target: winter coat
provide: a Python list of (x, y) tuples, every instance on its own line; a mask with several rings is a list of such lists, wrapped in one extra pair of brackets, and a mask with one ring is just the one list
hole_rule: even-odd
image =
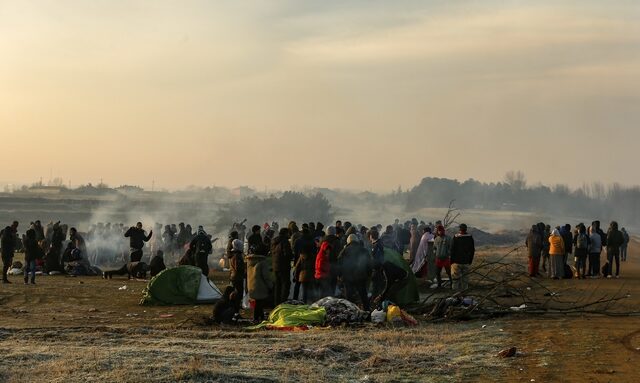
[[(590, 239), (588, 235), (584, 232), (579, 232), (574, 235), (573, 240), (574, 253), (575, 257), (584, 257), (588, 255), (589, 249), (589, 245)], [(583, 234), (586, 238), (586, 247), (582, 248), (578, 247), (580, 246), (581, 238)]]
[(550, 244), (550, 247), (549, 254), (558, 256), (560, 255), (564, 256), (565, 254), (564, 239), (559, 235), (551, 235), (548, 240)]
[(543, 249), (543, 243), (542, 236), (539, 232), (532, 229), (529, 233), (526, 240), (526, 244), (528, 251), (528, 256), (537, 258), (541, 256), (541, 253)]
[(257, 300), (268, 299), (270, 291), (273, 287), (271, 264), (267, 261), (265, 256), (255, 254), (246, 256), (247, 268), (247, 286), (249, 298)]
[(342, 280), (348, 282), (359, 282), (366, 281), (370, 276), (372, 268), (371, 264), (372, 264), (370, 255), (368, 252), (360, 242), (352, 242), (345, 247), (338, 256), (338, 262), (341, 272)]
[(233, 251), (229, 253), (230, 277), (230, 281), (234, 282), (241, 282), (245, 279), (246, 273), (246, 269), (244, 261), (243, 253), (240, 251)]
[(434, 253), (436, 258), (442, 260), (450, 259), (451, 255), (452, 243), (451, 237), (446, 235), (444, 236), (439, 236), (435, 237), (434, 242)]
[(253, 254), (257, 254), (266, 256), (269, 250), (264, 244), (262, 236), (258, 233), (252, 233), (247, 239), (248, 244), (249, 248), (253, 253)]
[(299, 282), (312, 282), (314, 279), (316, 256), (317, 251), (312, 236), (303, 237), (296, 241), (296, 249), (295, 251), (298, 255), (295, 267)]
[(464, 234), (460, 233), (455, 235), (452, 241), (451, 252), (451, 264), (471, 264), (475, 253), (475, 246), (473, 238), (470, 234)]
[(37, 259), (42, 259), (44, 255), (42, 250), (35, 239), (31, 238), (25, 238), (24, 242), (24, 246), (25, 254), (24, 256), (25, 262), (29, 262), (34, 261)]
[(602, 250), (602, 244), (601, 239), (602, 241), (600, 234), (594, 231), (589, 237), (590, 241), (589, 248), (588, 252), (591, 254), (600, 254)]
[(273, 271), (277, 273), (289, 273), (291, 270), (291, 265), (293, 258), (293, 253), (289, 242), (287, 236), (278, 236), (272, 241), (271, 248), (271, 252)]
[(0, 247), (1, 253), (4, 258), (12, 257), (14, 253), (17, 243), (17, 239), (12, 230), (11, 227), (8, 226), (0, 232)]
[(561, 236), (564, 242), (564, 247), (565, 253), (570, 254), (572, 253), (572, 249), (573, 239), (572, 233), (563, 229), (561, 232)]
[(315, 271), (315, 279), (319, 280), (331, 277), (330, 270), (331, 272), (331, 265), (330, 261), (331, 247), (328, 241), (324, 241), (321, 245), (319, 250), (316, 256)]
[(618, 254), (621, 246), (624, 244), (624, 237), (621, 231), (616, 228), (612, 228), (607, 233), (607, 244), (606, 246), (608, 254)]
[(139, 229), (136, 227), (130, 227), (124, 235), (126, 237), (130, 238), (130, 248), (139, 250), (144, 247), (144, 243), (149, 241), (152, 236), (152, 231), (146, 236), (143, 229)]
[(212, 246), (211, 241), (207, 235), (199, 234), (194, 237), (190, 243), (189, 247), (192, 251), (193, 255), (195, 256), (199, 254), (207, 254), (205, 255), (211, 254), (212, 250)]

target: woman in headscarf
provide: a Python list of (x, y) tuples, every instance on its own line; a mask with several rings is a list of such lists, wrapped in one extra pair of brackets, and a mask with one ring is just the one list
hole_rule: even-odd
[(564, 275), (564, 258), (565, 252), (564, 241), (558, 229), (554, 229), (551, 234), (548, 240), (550, 246), (549, 250), (550, 258), (551, 279), (561, 279)]

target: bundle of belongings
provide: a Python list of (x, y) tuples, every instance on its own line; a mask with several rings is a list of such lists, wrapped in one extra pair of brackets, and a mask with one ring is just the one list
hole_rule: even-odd
[(374, 310), (371, 314), (371, 321), (376, 324), (385, 323), (389, 323), (396, 325), (416, 326), (418, 323), (416, 319), (398, 306), (389, 301), (383, 301), (378, 309)]
[(301, 305), (284, 303), (279, 305), (271, 311), (267, 320), (257, 325), (249, 327), (250, 330), (267, 329), (283, 330), (287, 331), (306, 330), (314, 326), (320, 326), (324, 324), (327, 314), (325, 308), (321, 307), (313, 307), (306, 305)]
[(367, 322), (369, 317), (369, 312), (360, 310), (358, 306), (348, 300), (331, 297), (324, 297), (310, 306), (313, 308), (323, 307), (326, 311), (326, 316), (325, 325), (332, 326), (338, 326), (344, 324), (353, 324)]
[(14, 261), (11, 266), (11, 268), (7, 271), (7, 275), (22, 275), (23, 273), (23, 264), (19, 261)]

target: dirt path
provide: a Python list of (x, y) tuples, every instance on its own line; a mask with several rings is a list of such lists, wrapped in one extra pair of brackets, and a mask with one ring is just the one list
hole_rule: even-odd
[[(355, 329), (319, 329), (297, 333), (237, 331), (238, 329), (202, 326), (201, 319), (210, 313), (211, 306), (142, 307), (138, 305), (145, 282), (122, 279), (104, 280), (97, 278), (40, 277), (36, 286), (25, 286), (18, 283), (0, 286), (0, 381), (17, 382), (163, 381), (258, 382), (284, 381), (297, 382), (338, 381), (383, 382), (389, 381), (454, 382), (466, 381), (532, 382), (639, 382), (640, 376), (635, 368), (640, 365), (640, 318), (592, 316), (550, 317), (519, 317), (489, 321), (419, 326), (411, 329), (378, 328), (371, 326)], [(640, 246), (634, 241), (627, 262), (622, 265), (622, 279), (543, 281), (546, 286), (561, 292), (566, 299), (583, 299), (591, 294), (612, 295), (619, 291), (629, 292), (630, 298), (618, 303), (623, 309), (640, 310)], [(495, 356), (498, 351), (509, 346), (517, 346), (520, 356), (510, 359), (502, 359)], [(224, 284), (225, 274), (217, 276), (220, 285)]]

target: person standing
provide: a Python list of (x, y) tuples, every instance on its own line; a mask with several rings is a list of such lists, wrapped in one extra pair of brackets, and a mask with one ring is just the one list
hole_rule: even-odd
[(18, 222), (14, 220), (12, 226), (8, 226), (0, 232), (0, 251), (3, 264), (2, 283), (5, 284), (9, 284), (12, 283), (8, 280), (7, 273), (11, 266), (12, 265), (14, 253), (17, 246), (17, 232)]
[(293, 258), (293, 252), (292, 252), (289, 240), (288, 228), (283, 228), (279, 230), (278, 236), (274, 238), (271, 244), (272, 267), (275, 274), (274, 299), (274, 307), (288, 300), (291, 283), (291, 265)]
[(600, 273), (600, 258), (602, 250), (602, 239), (600, 235), (593, 226), (590, 226), (588, 231), (589, 235), (589, 250), (588, 248), (589, 258), (588, 273), (591, 278), (595, 278), (599, 277)]
[(535, 277), (540, 276), (539, 271), (540, 258), (542, 253), (543, 248), (542, 244), (543, 240), (542, 235), (538, 230), (538, 225), (533, 225), (530, 230), (525, 243), (528, 250), (528, 271), (530, 277)]
[(627, 257), (627, 252), (628, 246), (630, 239), (629, 235), (624, 227), (621, 230), (624, 240), (623, 244), (620, 249), (620, 257), (622, 262), (625, 262)]
[(624, 243), (624, 238), (622, 232), (618, 230), (618, 224), (616, 221), (612, 221), (608, 230), (607, 235), (607, 258), (609, 265), (607, 278), (611, 278), (613, 274), (613, 260), (615, 259), (616, 268), (616, 272), (615, 277), (619, 279), (620, 269), (620, 248)]
[(246, 275), (246, 269), (243, 255), (244, 245), (243, 241), (239, 239), (235, 239), (232, 244), (232, 248), (228, 255), (230, 270), (230, 281), (236, 292), (237, 302), (236, 312), (239, 312), (245, 289), (244, 283)]
[(266, 256), (259, 254), (252, 254), (253, 248), (250, 247), (249, 254), (246, 259), (247, 261), (247, 287), (249, 298), (253, 299), (255, 303), (253, 314), (253, 318), (254, 322), (260, 322), (264, 320), (264, 308), (270, 292), (273, 287), (273, 282), (271, 278), (271, 264), (266, 261)]
[(436, 235), (433, 246), (435, 255), (436, 276), (438, 288), (442, 287), (441, 271), (444, 267), (450, 282), (450, 288), (453, 288), (453, 281), (451, 269), (451, 257), (452, 241), (451, 237), (447, 236), (444, 226), (440, 225), (436, 228)]
[(467, 231), (467, 225), (463, 223), (459, 227), (459, 233), (455, 235), (452, 241), (451, 256), (451, 267), (453, 282), (453, 289), (464, 290), (469, 287), (469, 267), (472, 263), (475, 252), (475, 246), (473, 237)]
[(333, 296), (334, 291), (331, 290), (331, 268), (330, 257), (332, 249), (329, 241), (323, 241), (320, 246), (320, 248), (316, 256), (315, 273), (315, 278), (319, 286), (320, 298), (331, 296)]
[(124, 237), (128, 237), (130, 240), (130, 262), (137, 262), (141, 261), (143, 255), (143, 251), (144, 243), (147, 242), (151, 239), (154, 230), (150, 230), (149, 234), (147, 236), (142, 228), (142, 223), (138, 221), (135, 227), (131, 227), (125, 232)]
[(556, 280), (562, 278), (564, 275), (564, 256), (566, 255), (564, 245), (564, 240), (560, 233), (559, 229), (554, 229), (548, 239), (550, 246), (549, 255), (550, 253), (550, 272), (551, 278)]
[(36, 237), (37, 237), (36, 231), (34, 229), (30, 229), (26, 231), (26, 235), (24, 238), (25, 261), (24, 272), (24, 284), (29, 284), (29, 274), (31, 274), (30, 284), (35, 284), (36, 262), (37, 259), (43, 259), (43, 254), (42, 250), (38, 244)]
[(573, 236), (571, 232), (571, 225), (567, 224), (566, 224), (561, 228), (560, 233), (564, 242), (565, 256), (564, 254), (563, 260), (564, 264), (567, 264), (569, 258), (572, 253)]
[(371, 250), (372, 268), (373, 266), (371, 281), (371, 293), (372, 297), (379, 296), (383, 291), (385, 287), (385, 281), (382, 267), (385, 261), (384, 252), (384, 245), (377, 229), (372, 228), (368, 234), (369, 241), (371, 242)]
[(192, 240), (189, 247), (195, 259), (196, 267), (200, 268), (205, 276), (208, 277), (209, 272), (208, 259), (209, 254), (211, 254), (212, 250), (212, 244), (210, 238), (205, 231), (202, 226), (198, 226), (197, 234)]
[(341, 252), (338, 257), (338, 262), (340, 266), (340, 277), (344, 285), (345, 295), (348, 300), (355, 302), (354, 298), (357, 294), (361, 302), (365, 311), (370, 311), (370, 307), (367, 292), (367, 284), (371, 271), (371, 262), (370, 255), (360, 242), (355, 234), (350, 234), (347, 238), (347, 245)]
[(587, 261), (589, 249), (589, 237), (586, 232), (586, 228), (583, 223), (577, 226), (578, 231), (573, 240), (575, 260), (576, 276), (579, 279), (585, 279), (587, 272)]

